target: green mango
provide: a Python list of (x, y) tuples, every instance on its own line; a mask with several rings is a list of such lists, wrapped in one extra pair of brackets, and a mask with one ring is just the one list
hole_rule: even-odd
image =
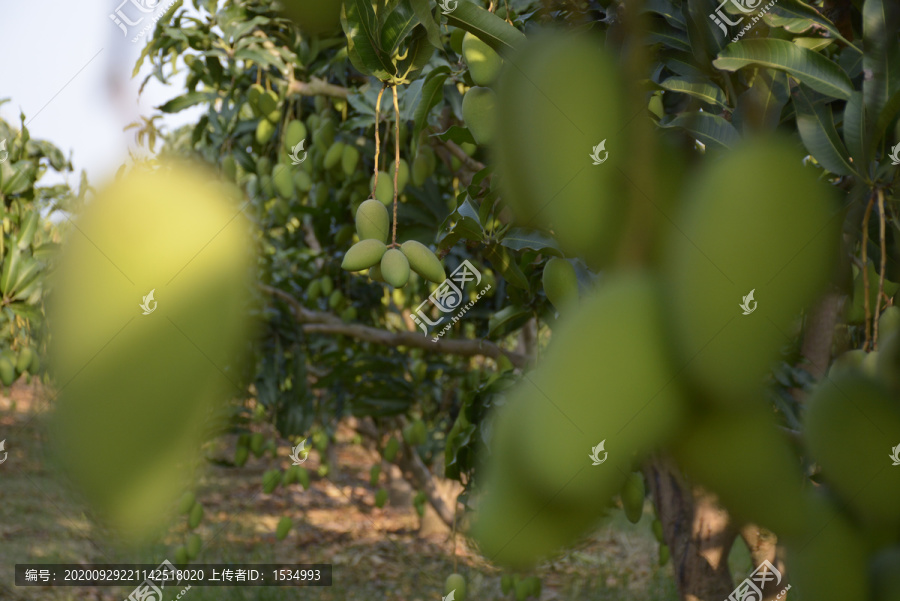
[(257, 143), (261, 146), (266, 145), (272, 138), (275, 133), (276, 127), (274, 124), (265, 119), (261, 119), (258, 124), (255, 135)]
[(370, 485), (374, 487), (378, 485), (379, 478), (381, 473), (381, 468), (380, 464), (376, 464), (371, 467), (370, 472)]
[(195, 493), (189, 491), (184, 494), (179, 502), (179, 514), (185, 515), (189, 513), (193, 507), (196, 501)]
[(342, 269), (349, 271), (360, 271), (371, 267), (379, 263), (386, 254), (387, 249), (384, 242), (376, 239), (368, 238), (360, 241), (350, 248), (345, 255), (341, 265)]
[(276, 528), (276, 538), (279, 540), (283, 540), (286, 538), (293, 526), (293, 522), (291, 518), (287, 516), (283, 516), (279, 521)]
[[(739, 519), (751, 521), (780, 534), (796, 534), (803, 521), (807, 499), (804, 493), (804, 477), (795, 453), (779, 430), (771, 411), (765, 409), (765, 398), (761, 391), (757, 402), (739, 411), (731, 410), (708, 413), (682, 432), (682, 437), (670, 447), (679, 464), (690, 478), (717, 493), (724, 506)], [(758, 487), (759, 478), (763, 478), (772, 488)], [(772, 495), (770, 490), (779, 490), (782, 494)]]
[(526, 579), (522, 579), (515, 583), (515, 595), (516, 601), (524, 601), (531, 596), (532, 588), (530, 584)]
[(297, 479), (299, 483), (303, 486), (304, 490), (309, 489), (310, 485), (310, 479), (308, 471), (302, 467), (298, 467), (297, 472)]
[(203, 506), (199, 503), (195, 503), (190, 512), (188, 522), (188, 527), (192, 530), (197, 528), (202, 520), (204, 513)]
[(230, 154), (225, 156), (222, 162), (222, 171), (223, 173), (229, 181), (236, 181), (237, 175), (237, 165), (235, 159), (233, 155)]
[(900, 546), (894, 546), (880, 551), (869, 561), (869, 568), (871, 587), (873, 595), (873, 601), (900, 601)]
[(386, 206), (391, 206), (393, 203), (393, 179), (387, 172), (380, 171), (378, 175), (378, 181), (377, 188), (373, 188), (374, 184), (374, 173), (370, 181), (370, 187), (373, 191), (374, 198), (376, 198)]
[(393, 462), (399, 450), (399, 443), (395, 437), (391, 437), (386, 444), (383, 455), (385, 460), (389, 462)]
[(187, 550), (185, 546), (179, 546), (175, 551), (174, 556), (176, 566), (177, 565), (185, 565), (189, 563), (189, 559)]
[(356, 213), (355, 224), (360, 240), (374, 239), (383, 243), (387, 242), (390, 231), (390, 218), (386, 208), (380, 201), (373, 199), (366, 199), (360, 206)]
[(421, 187), (432, 174), (434, 170), (434, 165), (433, 161), (436, 161), (433, 150), (429, 147), (422, 147), (419, 151), (414, 160), (412, 168), (412, 182), (417, 187)]
[(320, 279), (314, 279), (308, 284), (306, 291), (306, 299), (310, 302), (314, 303), (319, 298), (322, 296), (322, 287)]
[(335, 235), (335, 244), (340, 247), (345, 246), (348, 242), (352, 240), (354, 229), (352, 225), (346, 224), (341, 226)]
[(655, 518), (651, 525), (654, 536), (659, 543), (665, 543), (663, 529), (661, 522), (658, 518)]
[[(632, 156), (633, 130), (623, 126), (633, 115), (624, 106), (624, 83), (615, 59), (592, 38), (584, 35), (558, 32), (531, 37), (517, 48), (514, 64), (497, 86), (497, 121), (493, 149), (504, 199), (508, 201), (517, 221), (524, 226), (542, 229), (551, 228), (566, 254), (583, 257), (591, 267), (601, 267), (610, 261), (618, 245), (629, 203), (625, 200), (634, 190), (623, 174), (629, 170), (627, 162)], [(598, 151), (605, 160), (601, 165), (592, 165), (591, 149), (605, 143), (606, 152)]]
[[(840, 221), (835, 218), (834, 188), (818, 181), (816, 172), (804, 168), (795, 143), (779, 139), (752, 139), (704, 166), (684, 193), (686, 204), (670, 229), (664, 247), (664, 276), (669, 295), (670, 323), (680, 354), (691, 359), (686, 369), (711, 402), (729, 407), (758, 402), (764, 381), (785, 342), (785, 336), (802, 309), (815, 298), (832, 277), (840, 239)], [(734, 185), (737, 172), (763, 174), (767, 177), (742, 177), (739, 185)], [(740, 306), (746, 296), (746, 306), (759, 309), (743, 315)], [(755, 293), (753, 302), (748, 298), (751, 291)]]
[(646, 493), (643, 476), (639, 473), (632, 473), (626, 480), (624, 485), (620, 493), (624, 511), (628, 520), (634, 524), (638, 523), (643, 514), (644, 504), (644, 498)]
[(340, 315), (341, 320), (345, 322), (351, 322), (356, 320), (357, 316), (357, 309), (353, 306), (348, 306)]
[(669, 562), (670, 558), (670, 550), (668, 546), (662, 543), (659, 547), (658, 566), (665, 566)]
[(897, 510), (896, 501), (900, 496), (900, 470), (892, 469), (888, 462), (891, 449), (900, 442), (900, 410), (892, 396), (880, 383), (859, 375), (843, 374), (837, 377), (820, 381), (806, 402), (804, 434), (811, 455), (821, 468), (823, 478), (848, 505), (860, 519), (895, 529), (900, 525), (900, 514)]
[(561, 314), (571, 306), (577, 304), (578, 298), (578, 282), (574, 267), (569, 261), (556, 257), (552, 257), (545, 266), (543, 271), (542, 280), (544, 291), (548, 299)]
[(341, 163), (345, 146), (342, 142), (336, 142), (332, 145), (331, 145), (325, 155), (324, 164), (325, 169), (330, 170), (337, 166)]
[(302, 141), (306, 139), (307, 135), (307, 130), (302, 120), (296, 119), (290, 121), (285, 128), (284, 139), (284, 150), (288, 152), (292, 152), (294, 147)]
[(453, 592), (454, 592), (454, 601), (466, 601), (467, 591), (467, 586), (465, 578), (460, 573), (453, 573), (446, 578), (444, 586), (444, 595), (446, 596)]
[(338, 0), (283, 0), (280, 4), (283, 13), (302, 31), (308, 34), (329, 34), (339, 31), (341, 27), (340, 18), (342, 2)]
[[(409, 267), (419, 275), (429, 281), (439, 284), (446, 280), (446, 274), (442, 264), (435, 254), (424, 245), (417, 241), (413, 240), (405, 241), (401, 246), (401, 251), (408, 261)], [(384, 273), (383, 267), (381, 272)]]
[(293, 176), (293, 183), (296, 190), (302, 193), (309, 192), (312, 188), (312, 180), (309, 174), (303, 170), (298, 170)]
[(884, 340), (892, 334), (900, 330), (900, 307), (896, 306), (890, 306), (883, 310), (879, 318), (878, 324), (879, 330), (879, 340)]
[(248, 447), (236, 447), (235, 455), (234, 464), (239, 467), (245, 465), (250, 453)]
[(530, 595), (536, 599), (540, 597), (542, 590), (542, 586), (541, 579), (536, 576), (531, 576), (524, 580), (527, 584), (530, 589)]
[(356, 171), (359, 162), (360, 154), (358, 149), (354, 145), (348, 144), (344, 147), (341, 160), (342, 170), (347, 177), (351, 177)]
[[(849, 323), (863, 323), (865, 319), (865, 283), (862, 273), (853, 265), (853, 271), (855, 275), (852, 300), (847, 310), (846, 318)], [(871, 259), (867, 264), (867, 274), (869, 293), (869, 304), (870, 318), (874, 315), (879, 286), (879, 275)], [(900, 289), (900, 285), (885, 278), (884, 285), (885, 294), (889, 297), (893, 297)]]
[(28, 373), (35, 375), (39, 374), (41, 362), (40, 355), (37, 351), (33, 355), (32, 361), (28, 369)]
[(344, 298), (343, 293), (339, 290), (334, 290), (329, 297), (328, 304), (329, 308), (333, 309), (337, 309), (339, 305), (343, 302)]
[(294, 197), (295, 193), (293, 178), (290, 168), (283, 164), (279, 164), (272, 177), (273, 186), (278, 196), (286, 200), (290, 200)]
[(493, 90), (483, 87), (472, 87), (464, 94), (462, 105), (462, 114), (467, 127), (478, 144), (487, 144), (492, 141), (496, 122), (497, 98)]
[(277, 123), (281, 116), (280, 111), (278, 108), (278, 95), (273, 91), (270, 90), (263, 93), (259, 96), (258, 105), (260, 115), (267, 121), (274, 125)]
[(402, 251), (395, 248), (391, 248), (384, 252), (382, 257), (380, 266), (382, 276), (388, 284), (396, 288), (403, 287), (408, 281), (410, 273), (410, 263)]
[(291, 467), (283, 471), (280, 484), (284, 487), (289, 486), (293, 484), (297, 481), (297, 473), (294, 468), (299, 467), (293, 464)]
[(509, 574), (503, 574), (501, 577), (501, 591), (503, 595), (507, 595), (513, 591), (515, 585), (515, 581), (513, 576)]
[[(678, 373), (685, 367), (670, 354), (663, 308), (663, 294), (652, 275), (640, 274), (608, 274), (603, 287), (585, 298), (578, 310), (560, 322), (540, 366), (508, 393), (508, 402), (496, 411), (490, 452), (485, 467), (485, 497), (471, 530), (483, 553), (499, 564), (526, 568), (559, 547), (572, 543), (601, 517), (604, 508), (621, 489), (635, 456), (641, 458), (673, 438), (686, 422), (688, 405)], [(600, 441), (605, 444), (601, 465), (592, 465), (589, 456)], [(535, 444), (535, 440), (553, 440), (553, 445)]]
[[(839, 601), (868, 598), (868, 580), (865, 543), (860, 539), (859, 532), (839, 513), (832, 510), (830, 519), (817, 519), (816, 529), (811, 529), (803, 542), (788, 541), (785, 562), (790, 568), (791, 587), (803, 592), (803, 598), (819, 601)], [(779, 534), (779, 544), (782, 538)]]
[(26, 346), (20, 350), (16, 363), (16, 370), (20, 373), (26, 372), (33, 362), (35, 351), (30, 347)]
[(256, 171), (258, 176), (271, 175), (272, 169), (272, 161), (266, 156), (259, 158), (256, 164)]
[(264, 473), (262, 480), (264, 494), (271, 494), (280, 483), (281, 479), (281, 473), (277, 470), (269, 470)]
[(329, 278), (327, 275), (320, 278), (322, 293), (326, 296), (330, 296), (334, 289), (333, 283), (330, 277)]
[(377, 491), (375, 497), (375, 506), (379, 508), (383, 508), (388, 500), (388, 491), (382, 488)]
[[(193, 164), (186, 168), (163, 163), (153, 170), (134, 170), (98, 193), (79, 215), (76, 228), (85, 235), (69, 237), (60, 254), (52, 285), (66, 302), (48, 300), (49, 355), (53, 376), (66, 383), (57, 400), (51, 428), (59, 466), (80, 490), (97, 516), (124, 539), (136, 542), (154, 534), (168, 519), (167, 512), (195, 477), (191, 469), (200, 453), (206, 420), (230, 395), (220, 369), (239, 359), (251, 332), (246, 313), (252, 287), (250, 266), (256, 263), (248, 234), (249, 226), (232, 194), (234, 187)], [(141, 300), (153, 290), (152, 313), (142, 315)], [(165, 253), (146, 252), (166, 239)], [(121, 270), (109, 268), (112, 255)]]
[(900, 393), (900, 331), (891, 333), (885, 338), (880, 338), (878, 355), (876, 369), (877, 375), (889, 388), (895, 394)]
[(201, 550), (202, 541), (199, 535), (192, 533), (187, 538), (186, 547), (186, 551), (188, 559), (193, 560), (197, 558)]
[(463, 57), (469, 69), (473, 81), (480, 86), (487, 86), (492, 84), (499, 73), (502, 63), (502, 59), (492, 48), (470, 32), (466, 32), (463, 37), (461, 49)]
[(456, 28), (451, 28), (450, 41), (450, 45), (452, 50), (461, 56), (463, 53), (463, 39), (467, 32), (460, 28)]
[(853, 373), (861, 371), (863, 362), (867, 355), (866, 351), (859, 349), (855, 349), (846, 352), (837, 357), (833, 362), (828, 371), (828, 377), (833, 378), (843, 373)]
[(335, 122), (332, 118), (328, 117), (322, 120), (319, 126), (313, 133), (313, 145), (319, 149), (322, 150), (329, 148), (334, 144), (334, 139), (336, 131), (336, 126)]
[[(408, 164), (402, 157), (399, 162), (400, 167), (397, 177), (397, 190), (402, 193), (408, 183), (410, 172)], [(389, 164), (389, 180), (393, 188), (394, 173), (397, 171), (395, 161), (391, 160)]]
[(263, 451), (263, 447), (265, 439), (262, 433), (257, 432), (252, 434), (250, 441), (249, 448), (257, 458), (261, 456)]
[(265, 89), (259, 84), (252, 84), (248, 90), (248, 102), (254, 110), (254, 113), (258, 115), (259, 101), (261, 95), (265, 93)]
[(385, 283), (385, 281), (381, 272), (380, 264), (372, 266), (368, 271), (368, 274), (371, 279), (376, 282)]

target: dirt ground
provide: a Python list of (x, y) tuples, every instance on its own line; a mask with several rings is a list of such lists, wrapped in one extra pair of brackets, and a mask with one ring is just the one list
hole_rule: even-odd
[[(488, 565), (461, 537), (443, 533), (425, 537), (419, 535), (420, 520), (412, 505), (375, 507), (375, 489), (369, 485), (369, 469), (378, 458), (373, 451), (349, 442), (351, 434), (339, 432), (336, 457), (339, 473), (326, 479), (315, 475), (319, 459), (313, 451), (307, 464), (313, 479), (309, 491), (298, 484), (276, 488), (271, 495), (262, 492), (261, 477), (266, 470), (290, 465), (285, 448), (279, 456), (252, 457), (242, 469), (227, 465), (232, 456), (236, 437), (226, 436), (207, 446), (208, 466), (195, 491), (206, 512), (198, 530), (204, 545), (196, 563), (332, 563), (333, 586), (325, 588), (287, 588), (193, 587), (182, 597), (191, 601), (313, 599), (325, 601), (377, 599), (396, 601), (440, 601), (445, 577), (455, 570), (467, 576), (470, 600), (489, 601), (514, 598), (500, 593), (501, 570)], [(184, 516), (175, 520), (164, 539), (151, 547), (127, 550), (115, 544), (113, 537), (90, 519), (88, 511), (64, 479), (50, 472), (45, 451), (45, 404), (37, 388), (20, 382), (0, 398), (0, 440), (6, 439), (7, 461), (0, 465), (0, 600), (21, 601), (123, 601), (131, 591), (124, 588), (14, 587), (14, 563), (160, 563), (165, 557), (173, 561), (174, 549), (183, 542), (188, 531)], [(650, 530), (652, 511), (648, 503), (640, 524), (629, 524), (620, 510), (614, 512), (609, 522), (567, 552), (524, 576), (539, 575), (544, 586), (540, 601), (668, 601), (677, 599), (670, 565), (658, 566), (658, 546)], [(279, 518), (290, 515), (295, 526), (285, 540), (277, 540), (274, 533)], [(165, 601), (176, 598), (177, 590), (166, 594)], [(749, 559), (732, 556), (740, 566)]]

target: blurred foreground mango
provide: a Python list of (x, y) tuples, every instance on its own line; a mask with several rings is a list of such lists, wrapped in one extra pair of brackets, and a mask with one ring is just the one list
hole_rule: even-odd
[(133, 172), (102, 191), (78, 218), (64, 246), (49, 302), (50, 360), (59, 396), (51, 436), (62, 467), (104, 520), (128, 540), (144, 538), (165, 521), (169, 508), (183, 491), (199, 452), (199, 430), (214, 404), (239, 391), (235, 354), (246, 335), (250, 260), (248, 226), (232, 196), (221, 185), (181, 166)]

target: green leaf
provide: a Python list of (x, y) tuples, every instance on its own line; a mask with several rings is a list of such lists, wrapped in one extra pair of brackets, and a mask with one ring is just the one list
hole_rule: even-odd
[(413, 31), (409, 45), (407, 49), (406, 58), (398, 63), (397, 68), (398, 73), (405, 77), (409, 74), (422, 69), (427, 65), (434, 52), (434, 47), (427, 41), (423, 28), (418, 28)]
[(213, 92), (191, 92), (175, 98), (156, 108), (165, 113), (176, 113), (198, 104), (215, 100), (219, 96)]
[(767, 69), (759, 69), (750, 88), (739, 96), (732, 118), (732, 124), (741, 131), (746, 132), (758, 129), (765, 131), (772, 131), (777, 127), (780, 121), (782, 112), (789, 99), (787, 74), (779, 71)]
[(835, 38), (839, 39), (852, 48), (858, 53), (862, 51), (843, 36), (835, 25), (815, 8), (799, 0), (779, 0), (770, 10), (770, 14), (792, 18), (809, 19), (826, 30)]
[(747, 66), (762, 66), (784, 71), (816, 91), (832, 97), (847, 100), (854, 88), (848, 76), (837, 64), (820, 54), (804, 48), (785, 40), (773, 39), (752, 39), (733, 43), (724, 48), (713, 64), (716, 68), (728, 71), (736, 71)]
[(439, 26), (432, 12), (432, 3), (428, 0), (410, 0), (412, 8), (419, 20), (425, 28), (428, 40), (436, 49), (442, 50), (443, 48)]
[(521, 228), (512, 228), (507, 234), (500, 243), (504, 246), (513, 250), (522, 250), (528, 248), (548, 254), (562, 257), (563, 253), (554, 239), (538, 231)]
[(491, 262), (494, 269), (511, 285), (525, 290), (529, 289), (528, 280), (515, 261), (513, 256), (505, 247), (498, 245), (490, 246), (484, 256)]
[(653, 12), (662, 16), (674, 27), (685, 29), (685, 23), (684, 18), (679, 9), (671, 0), (647, 0), (642, 7), (642, 11), (647, 12)]
[(503, 309), (493, 314), (489, 320), (489, 327), (488, 336), (491, 337), (501, 333), (505, 333), (513, 331), (531, 318), (531, 312), (524, 308), (513, 306), (508, 306)]
[(717, 0), (684, 0), (682, 4), (682, 12), (685, 20), (689, 43), (689, 50), (693, 53), (696, 65), (705, 72), (712, 72), (711, 66), (714, 58), (720, 51), (726, 42), (725, 38), (719, 28), (709, 16), (716, 11)]
[(416, 107), (414, 115), (414, 120), (413, 139), (418, 139), (418, 135), (427, 124), (428, 117), (431, 110), (443, 100), (443, 86), (450, 72), (449, 66), (442, 66), (428, 73), (422, 87), (421, 98)]
[(878, 145), (882, 132), (875, 130), (885, 107), (891, 98), (900, 88), (900, 42), (898, 42), (897, 32), (900, 25), (900, 13), (895, 0), (866, 0), (863, 9), (863, 70), (866, 75), (863, 80), (863, 96), (866, 109), (867, 126), (872, 137), (872, 143)]
[(17, 245), (21, 251), (23, 250), (32, 244), (40, 219), (40, 212), (37, 210), (32, 210), (24, 219), (24, 225), (22, 226), (17, 239)]
[(345, 0), (342, 5), (341, 20), (343, 29), (348, 41), (348, 54), (354, 66), (364, 74), (373, 75), (384, 81), (396, 74), (396, 70), (389, 57), (381, 47), (381, 39), (378, 31), (377, 20), (372, 4), (367, 0)]
[(850, 163), (850, 156), (838, 134), (834, 124), (831, 105), (822, 102), (816, 103), (809, 88), (801, 84), (793, 96), (793, 102), (796, 113), (797, 127), (801, 138), (806, 148), (813, 157), (827, 170), (838, 175), (853, 175), (854, 170)]
[(433, 135), (442, 141), (452, 141), (457, 144), (468, 143), (475, 144), (475, 141), (468, 129), (463, 128), (459, 126), (453, 125), (447, 131)]
[(862, 92), (854, 91), (847, 102), (844, 110), (843, 127), (844, 138), (850, 153), (854, 160), (858, 171), (863, 177), (868, 177), (869, 167), (869, 160), (871, 149), (871, 140), (866, 127), (865, 106)]
[(386, 18), (381, 33), (381, 47), (386, 51), (389, 56), (393, 57), (405, 39), (416, 25), (418, 25), (418, 19), (409, 4), (409, 0), (401, 0)]
[(13, 175), (4, 175), (0, 191), (5, 195), (9, 196), (23, 193), (32, 187), (35, 181), (36, 175), (36, 165), (33, 161), (19, 161), (9, 167)]
[(473, 3), (464, 1), (460, 1), (456, 9), (451, 13), (447, 15), (448, 24), (472, 33), (500, 54), (506, 55), (525, 39), (524, 34), (501, 18)]
[(673, 127), (683, 129), (709, 148), (730, 148), (740, 140), (740, 136), (733, 125), (720, 116), (704, 112), (694, 112), (692, 113), (682, 113), (671, 119), (660, 120), (660, 127), (669, 128)]
[(716, 85), (706, 78), (675, 76), (667, 79), (661, 82), (660, 86), (669, 91), (684, 93), (699, 99), (706, 103), (716, 105), (723, 108), (729, 108), (726, 99), (724, 92)]

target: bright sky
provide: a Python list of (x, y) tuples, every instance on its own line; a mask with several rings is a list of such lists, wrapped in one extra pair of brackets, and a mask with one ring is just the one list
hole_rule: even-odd
[[(169, 87), (151, 82), (138, 99), (138, 89), (148, 69), (132, 80), (131, 72), (147, 38), (131, 41), (158, 11), (150, 12), (141, 23), (131, 27), (129, 37), (108, 17), (118, 8), (133, 21), (143, 14), (134, 5), (165, 7), (171, 0), (122, 0), (102, 0), (82, 3), (63, 0), (0, 0), (0, 99), (11, 99), (0, 107), (0, 117), (18, 127), (20, 110), (24, 112), (31, 137), (51, 141), (71, 159), (76, 171), (67, 175), (68, 182), (77, 189), (81, 170), (85, 169), (92, 185), (98, 185), (113, 175), (120, 165), (128, 159), (128, 148), (136, 149), (134, 130), (122, 131), (127, 124), (152, 114), (154, 108), (181, 92), (182, 73)], [(165, 118), (169, 130), (197, 119), (202, 109), (193, 109)], [(42, 186), (56, 182), (49, 173), (40, 181)]]

